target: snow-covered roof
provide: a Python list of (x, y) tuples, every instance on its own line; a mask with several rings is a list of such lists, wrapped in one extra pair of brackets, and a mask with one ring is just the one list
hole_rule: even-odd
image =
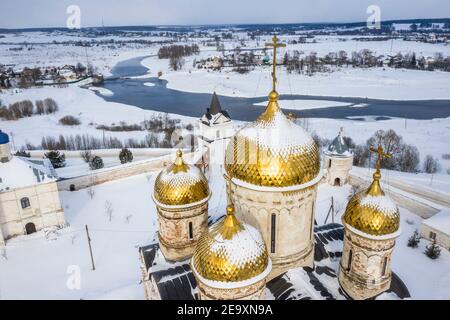
[[(278, 300), (346, 299), (339, 285), (337, 277), (340, 259), (342, 255), (344, 232), (343, 226), (339, 224), (329, 224), (314, 227), (315, 250), (314, 255), (314, 268), (305, 267), (293, 269), (273, 279), (266, 284), (266, 298)], [(182, 299), (187, 300), (198, 299), (198, 290), (196, 281), (189, 264), (189, 260), (174, 263), (166, 262), (156, 243), (140, 249), (143, 257), (145, 266), (154, 282), (162, 300), (175, 300)], [(393, 272), (390, 289), (384, 294), (380, 295), (376, 299), (384, 299), (391, 298), (402, 299), (410, 297), (408, 289), (398, 276)]]
[(41, 160), (29, 160), (25, 158), (15, 156), (9, 161), (4, 163), (0, 163), (0, 192), (2, 192), (17, 188), (33, 185), (41, 183), (46, 183), (56, 181), (57, 176), (47, 159)]
[(344, 138), (342, 134), (342, 130), (341, 130), (338, 135), (329, 145), (327, 149), (325, 150), (325, 154), (341, 157), (348, 157), (352, 155), (351, 151), (348, 145), (345, 143)]
[(9, 143), (9, 136), (5, 133), (0, 130), (0, 144), (5, 144)]
[(210, 105), (205, 114), (202, 116), (201, 121), (206, 124), (209, 125), (214, 125), (226, 123), (231, 121), (231, 119), (227, 111), (223, 110), (222, 109), (216, 93), (214, 91)]
[(428, 226), (434, 229), (442, 232), (448, 235), (450, 235), (450, 209), (446, 208), (435, 215), (427, 219), (423, 220), (423, 224)]

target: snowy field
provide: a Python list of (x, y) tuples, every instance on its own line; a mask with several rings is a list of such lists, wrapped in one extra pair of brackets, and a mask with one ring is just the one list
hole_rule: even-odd
[[(17, 93), (10, 90), (0, 94), (0, 99), (4, 104), (8, 104), (26, 99), (33, 101), (51, 97), (59, 104), (59, 111), (50, 115), (36, 115), (32, 117), (20, 119), (16, 121), (6, 121), (0, 120), (0, 128), (9, 134), (13, 133), (12, 137), (17, 148), (24, 145), (28, 142), (32, 144), (40, 144), (42, 137), (47, 135), (57, 137), (62, 134), (66, 136), (80, 134), (88, 134), (99, 138), (103, 136), (102, 130), (95, 129), (98, 125), (112, 126), (124, 121), (128, 124), (138, 124), (154, 115), (159, 113), (120, 103), (108, 102), (96, 95), (93, 91), (75, 86), (70, 86), (66, 88), (59, 88), (47, 87), (43, 88), (21, 89)], [(131, 138), (142, 139), (147, 135), (147, 131), (134, 131), (132, 132), (105, 132), (105, 137), (113, 136), (123, 141)], [(65, 126), (60, 124), (58, 120), (67, 115), (71, 115), (82, 121), (80, 126)], [(190, 123), (192, 118), (176, 115), (171, 115), (172, 118), (177, 118)]]

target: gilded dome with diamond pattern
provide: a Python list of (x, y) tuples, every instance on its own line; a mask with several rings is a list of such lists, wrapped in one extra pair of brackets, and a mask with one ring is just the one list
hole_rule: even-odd
[(213, 282), (219, 285), (222, 283), (233, 283), (258, 281), (266, 276), (271, 271), (271, 264), (264, 240), (258, 230), (251, 226), (238, 221), (234, 214), (234, 208), (230, 206), (227, 209), (227, 214), (223, 220), (215, 224), (209, 231), (204, 233), (199, 240), (191, 262), (191, 266), (196, 275), (201, 277), (205, 281)]
[(183, 161), (181, 149), (179, 150), (175, 161), (172, 165), (160, 172), (156, 179), (154, 189), (154, 199), (159, 203), (163, 205), (175, 206), (191, 204), (202, 201), (209, 197), (210, 193), (208, 182), (201, 170), (195, 166), (187, 164)]
[(278, 94), (275, 90), (269, 94), (269, 102), (267, 108), (257, 119), (237, 132), (228, 145), (225, 157), (225, 167), (228, 176), (257, 186), (272, 187), (286, 187), (304, 184), (314, 180), (320, 173), (320, 154), (318, 146), (309, 134), (302, 128), (289, 119), (282, 111), (278, 104)]
[(343, 218), (343, 222), (364, 233), (374, 236), (383, 236), (395, 233), (399, 230), (400, 224), (400, 216), (398, 208), (396, 205), (382, 190), (379, 182), (380, 176), (379, 172), (374, 174), (374, 179), (370, 187), (366, 190), (358, 193), (352, 197), (348, 204)]

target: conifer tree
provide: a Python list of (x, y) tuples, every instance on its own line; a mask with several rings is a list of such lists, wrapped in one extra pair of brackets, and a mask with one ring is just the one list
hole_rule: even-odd
[(66, 166), (65, 159), (65, 154), (61, 154), (59, 151), (55, 150), (54, 150), (46, 153), (45, 152), (45, 157), (49, 159), (55, 169), (60, 168), (62, 168)]
[(120, 152), (119, 154), (119, 158), (122, 165), (123, 164), (128, 163), (133, 161), (133, 156), (132, 152), (128, 149), (127, 148), (123, 148)]
[(408, 246), (413, 248), (417, 248), (420, 241), (420, 237), (417, 229), (416, 229), (413, 234), (408, 240)]
[(424, 252), (429, 258), (433, 259), (437, 259), (440, 255), (441, 251), (440, 247), (436, 244), (436, 240), (434, 239), (431, 244), (427, 246), (425, 252)]
[(104, 167), (104, 164), (102, 158), (98, 156), (93, 156), (89, 164), (91, 170), (96, 170), (100, 169)]

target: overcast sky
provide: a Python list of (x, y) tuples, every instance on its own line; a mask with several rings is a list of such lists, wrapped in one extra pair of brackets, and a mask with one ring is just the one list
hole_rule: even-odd
[(366, 10), (369, 5), (376, 4), (381, 8), (381, 20), (416, 18), (450, 18), (450, 0), (276, 0), (272, 1), (264, 0), (91, 0), (0, 0), (0, 28), (46, 27), (65, 27), (68, 16), (66, 10), (69, 5), (78, 5), (81, 10), (81, 27), (101, 25), (102, 17), (106, 26), (130, 25), (189, 24), (224, 24), (247, 23), (279, 23), (302, 22), (343, 22), (366, 21), (368, 16)]

